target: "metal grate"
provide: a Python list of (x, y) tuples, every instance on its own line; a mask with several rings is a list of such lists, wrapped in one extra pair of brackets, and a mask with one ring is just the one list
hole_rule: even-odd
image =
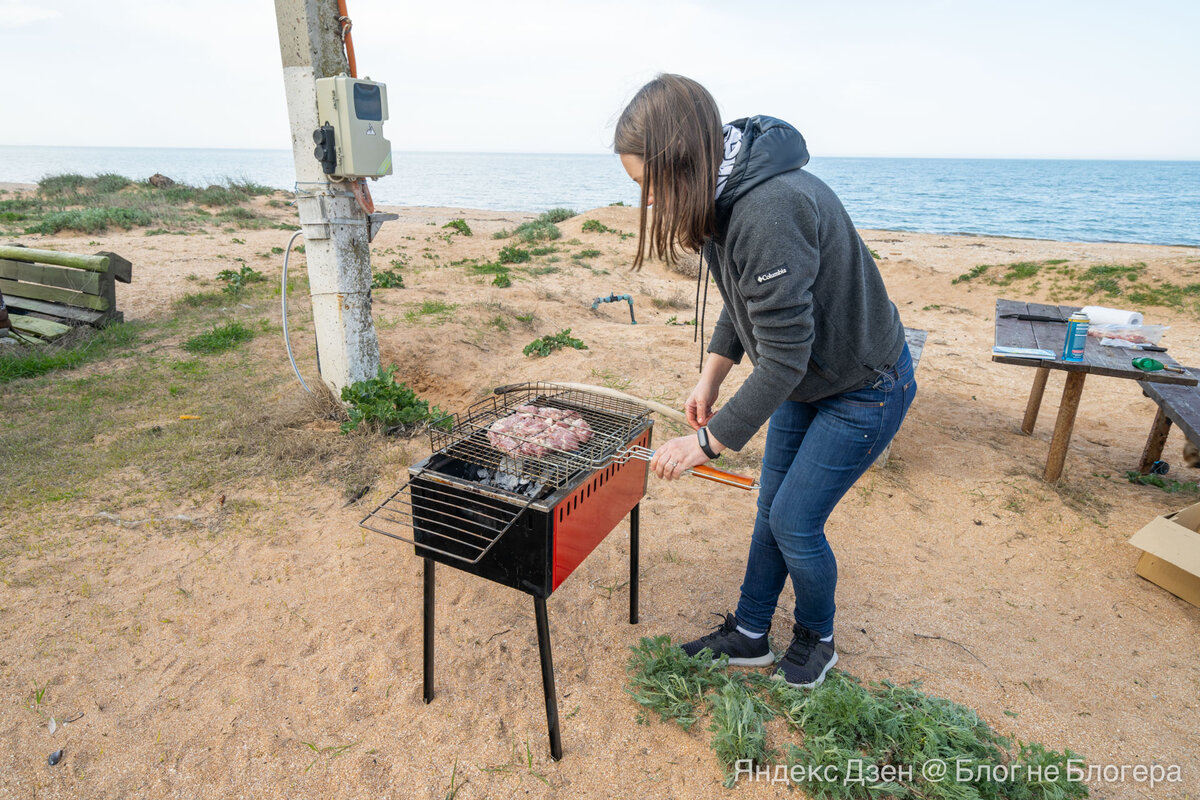
[[(509, 387), (502, 394), (487, 398), (471, 406), (465, 412), (448, 416), (430, 429), (432, 448), (479, 467), (511, 474), (558, 489), (581, 470), (592, 470), (618, 456), (626, 447), (636, 430), (649, 415), (648, 408), (634, 402), (582, 390), (570, 389), (548, 383), (538, 382)], [(494, 422), (515, 412), (518, 407), (526, 404), (570, 410), (580, 414), (592, 429), (593, 437), (575, 450), (567, 451), (549, 448), (543, 456), (514, 456), (494, 448), (486, 434)], [(510, 434), (504, 434), (518, 441), (530, 441)]]
[(523, 505), (442, 485), (431, 479), (423, 472), (415, 476), (360, 522), (362, 527), (417, 546), (418, 550), (425, 549), (471, 564), (478, 563), (516, 522), (534, 500), (531, 496)]

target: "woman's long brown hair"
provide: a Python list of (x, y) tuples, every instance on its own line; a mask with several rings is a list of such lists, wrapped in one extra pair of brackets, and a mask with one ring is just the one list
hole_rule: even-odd
[[(642, 178), (638, 246), (633, 268), (640, 269), (647, 249), (653, 256), (668, 262), (677, 260), (676, 245), (687, 251), (697, 252), (704, 241), (715, 234), (715, 190), (723, 147), (723, 131), (716, 103), (707, 90), (697, 82), (679, 75), (662, 74), (641, 88), (623, 111), (617, 123), (614, 136), (614, 151), (620, 155), (634, 155), (644, 160), (645, 170)], [(651, 191), (654, 195), (654, 214), (648, 225), (647, 203)]]

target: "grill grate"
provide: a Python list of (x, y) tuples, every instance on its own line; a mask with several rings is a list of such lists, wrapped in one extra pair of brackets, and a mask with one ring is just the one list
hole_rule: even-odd
[(512, 526), (533, 501), (532, 496), (523, 505), (497, 500), (486, 495), (456, 491), (440, 486), (428, 477), (421, 481), (411, 480), (394, 493), (359, 524), (365, 528), (471, 564), (478, 563)]
[[(503, 394), (487, 398), (473, 405), (461, 414), (450, 415), (429, 429), (432, 449), (486, 469), (496, 470), (559, 489), (581, 470), (592, 470), (614, 458), (626, 447), (634, 432), (649, 415), (649, 410), (640, 404), (591, 392), (565, 388), (549, 383), (537, 382), (506, 388)], [(575, 450), (566, 451), (548, 448), (546, 455), (515, 457), (495, 448), (488, 439), (487, 432), (494, 422), (515, 412), (518, 407), (526, 404), (574, 411), (584, 418), (593, 431), (593, 438)], [(530, 441), (507, 433), (509, 437), (519, 441)]]

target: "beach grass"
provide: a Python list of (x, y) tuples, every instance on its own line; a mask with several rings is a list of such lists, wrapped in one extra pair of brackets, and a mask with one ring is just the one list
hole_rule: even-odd
[(1147, 265), (1141, 262), (1076, 265), (1065, 259), (1051, 259), (1037, 262), (1017, 262), (1005, 265), (978, 265), (953, 279), (951, 284), (976, 283), (1005, 288), (1019, 285), (1023, 291), (1035, 291), (1044, 288), (1052, 302), (1067, 301), (1083, 304), (1120, 302), (1133, 307), (1157, 307), (1173, 309), (1200, 317), (1200, 282), (1180, 283), (1147, 276)]
[(50, 344), (16, 348), (11, 352), (0, 353), (0, 384), (24, 378), (31, 378), (55, 371), (73, 369), (88, 363), (109, 358), (136, 344), (143, 326), (137, 323), (112, 324), (98, 331), (82, 329)]
[[(49, 507), (71, 498), (104, 498), (111, 495), (111, 477), (124, 471), (144, 476), (121, 502), (131, 505), (164, 503), (264, 477), (284, 480), (307, 474), (340, 487), (348, 498), (372, 482), (383, 464), (404, 460), (404, 443), (373, 434), (317, 438), (301, 428), (314, 420), (344, 421), (345, 410), (319, 381), (310, 381), (317, 395), (304, 393), (285, 361), (274, 354), (263, 320), (278, 309), (278, 298), (265, 283), (249, 284), (235, 299), (219, 290), (196, 293), (173, 305), (167, 314), (97, 330), (82, 328), (51, 345), (8, 345), (0, 350), (0, 501), (0, 517), (46, 513)], [(292, 311), (293, 331), (312, 325), (310, 310), (299, 308)], [(187, 342), (201, 342), (196, 353), (183, 349)], [(15, 538), (0, 548), (24, 546)]]
[(556, 240), (561, 238), (561, 232), (556, 224), (577, 215), (572, 209), (558, 208), (545, 212), (532, 221), (521, 224), (511, 231), (504, 229), (495, 233), (492, 238), (501, 239), (515, 237), (525, 244), (533, 244), (539, 242)]
[(91, 235), (102, 233), (111, 229), (152, 228), (159, 232), (185, 233), (211, 220), (240, 228), (268, 227), (275, 224), (247, 206), (254, 198), (273, 195), (276, 190), (249, 180), (228, 178), (221, 183), (202, 187), (178, 183), (162, 188), (118, 174), (108, 173), (86, 176), (74, 172), (43, 177), (35, 191), (0, 198), (0, 231), (7, 235), (30, 234), (52, 235), (65, 231), (75, 231)]
[(215, 326), (210, 330), (194, 335), (184, 342), (183, 349), (192, 353), (213, 355), (231, 350), (252, 339), (255, 335), (254, 331), (240, 322), (235, 321), (223, 325)]

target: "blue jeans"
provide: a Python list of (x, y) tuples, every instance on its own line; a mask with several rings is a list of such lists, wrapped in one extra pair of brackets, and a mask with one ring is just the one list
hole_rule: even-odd
[(834, 507), (890, 442), (900, 426), (917, 390), (907, 344), (894, 366), (879, 371), (858, 388), (812, 403), (786, 401), (770, 418), (760, 481), (757, 516), (750, 544), (749, 556), (736, 614), (739, 625), (753, 632), (767, 631), (786, 578), (790, 575), (796, 597), (795, 622), (825, 637), (833, 632), (837, 564), (823, 528)]

